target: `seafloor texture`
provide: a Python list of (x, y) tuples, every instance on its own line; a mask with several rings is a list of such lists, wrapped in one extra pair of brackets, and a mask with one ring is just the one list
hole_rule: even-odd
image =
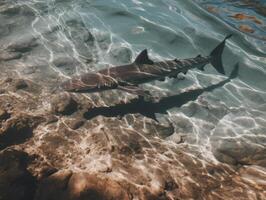
[[(261, 1), (239, 1), (135, 0), (18, 0), (1, 0), (0, 8), (0, 200), (111, 200), (218, 199), (266, 199), (266, 68), (266, 35), (265, 4)], [(92, 94), (72, 94), (58, 90), (57, 86), (71, 76), (103, 68), (108, 64), (113, 65), (129, 63), (142, 49), (147, 48), (152, 59), (157, 60), (176, 57), (181, 58), (193, 57), (199, 54), (206, 55), (229, 33), (235, 34), (228, 42), (223, 57), (227, 76), (220, 76), (209, 64), (204, 72), (193, 70), (183, 77), (143, 85), (157, 98), (157, 102), (148, 102), (127, 93), (115, 90)], [(237, 78), (231, 79), (227, 77), (237, 62), (239, 62), (239, 73)]]

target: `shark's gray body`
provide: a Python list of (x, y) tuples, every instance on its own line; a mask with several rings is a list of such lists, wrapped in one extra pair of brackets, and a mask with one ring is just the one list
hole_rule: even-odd
[(99, 71), (95, 73), (88, 73), (71, 79), (63, 83), (61, 86), (64, 90), (71, 92), (98, 92), (111, 89), (120, 89), (132, 93), (143, 96), (147, 93), (138, 87), (139, 84), (141, 84), (156, 80), (163, 80), (167, 77), (176, 77), (180, 73), (187, 73), (187, 71), (191, 69), (196, 68), (203, 70), (205, 65), (211, 63), (219, 73), (225, 74), (223, 66), (222, 67), (221, 57), (225, 44), (227, 38), (232, 37), (229, 35), (215, 48), (209, 56), (204, 57), (200, 55), (194, 58), (186, 59), (180, 59), (168, 60), (161, 62), (154, 62), (148, 58), (147, 50), (142, 51), (137, 57), (133, 63), (126, 65), (107, 68)]
[[(145, 63), (145, 61), (141, 62), (136, 61), (132, 64), (114, 67), (98, 71), (101, 75), (109, 76), (121, 83), (128, 83), (136, 85), (156, 80), (162, 80), (166, 77), (175, 77), (181, 72), (185, 73), (189, 70), (193, 68), (197, 68), (205, 65), (210, 62), (210, 57), (199, 57), (201, 56), (192, 59), (176, 60), (178, 59), (172, 60), (168, 60), (161, 62)], [(139, 55), (147, 58), (146, 53), (146, 49)]]

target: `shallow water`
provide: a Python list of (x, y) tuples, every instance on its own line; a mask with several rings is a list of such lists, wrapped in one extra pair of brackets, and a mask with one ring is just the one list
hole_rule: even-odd
[[(205, 155), (207, 159), (231, 163), (257, 164), (265, 167), (266, 125), (266, 30), (265, 3), (258, 1), (259, 6), (253, 5), (251, 1), (209, 1), (197, 0), (193, 1), (181, 0), (96, 0), (38, 0), (20, 0), (0, 2), (0, 43), (2, 55), (6, 51), (11, 59), (3, 58), (0, 67), (2, 76), (14, 74), (41, 84), (51, 89), (68, 77), (103, 68), (107, 65), (116, 65), (132, 62), (139, 52), (147, 47), (150, 57), (154, 60), (195, 57), (199, 54), (208, 55), (215, 46), (227, 35), (233, 33), (233, 37), (228, 41), (223, 56), (223, 61), (226, 72), (226, 76), (219, 75), (209, 64), (204, 71), (192, 70), (187, 73), (184, 80), (176, 79), (167, 79), (163, 82), (156, 81), (152, 83), (143, 85), (143, 87), (150, 90), (152, 94), (161, 98), (181, 94), (186, 91), (209, 87), (226, 79), (235, 65), (239, 63), (239, 74), (237, 78), (218, 86), (212, 90), (195, 91), (188, 96), (182, 97), (178, 96), (172, 100), (165, 100), (166, 104), (158, 104), (156, 108), (165, 105), (165, 114), (156, 114), (159, 123), (171, 123), (174, 127), (174, 133), (164, 138), (170, 145), (177, 143), (177, 138), (182, 137), (185, 144), (194, 148)], [(104, 92), (104, 94), (118, 101), (130, 98), (130, 93)], [(98, 98), (102, 105), (113, 105), (108, 98), (99, 99), (96, 94), (87, 94), (90, 99)]]

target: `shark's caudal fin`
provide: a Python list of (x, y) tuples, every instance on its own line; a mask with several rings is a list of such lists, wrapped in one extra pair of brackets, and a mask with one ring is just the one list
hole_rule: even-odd
[(237, 63), (234, 67), (229, 77), (229, 79), (233, 79), (237, 77), (238, 76), (239, 68), (239, 63)]
[(224, 74), (225, 74), (225, 72), (222, 62), (222, 55), (225, 45), (226, 40), (230, 38), (233, 35), (231, 34), (227, 36), (226, 36), (224, 40), (212, 51), (210, 55), (211, 57), (211, 63), (213, 66), (219, 73)]

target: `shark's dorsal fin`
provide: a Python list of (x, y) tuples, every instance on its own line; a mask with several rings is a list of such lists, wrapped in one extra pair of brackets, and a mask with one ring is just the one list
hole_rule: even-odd
[(196, 58), (202, 57), (200, 53)]
[(136, 58), (134, 62), (137, 64), (154, 64), (154, 63), (153, 61), (149, 59), (147, 49), (146, 49), (142, 51)]

